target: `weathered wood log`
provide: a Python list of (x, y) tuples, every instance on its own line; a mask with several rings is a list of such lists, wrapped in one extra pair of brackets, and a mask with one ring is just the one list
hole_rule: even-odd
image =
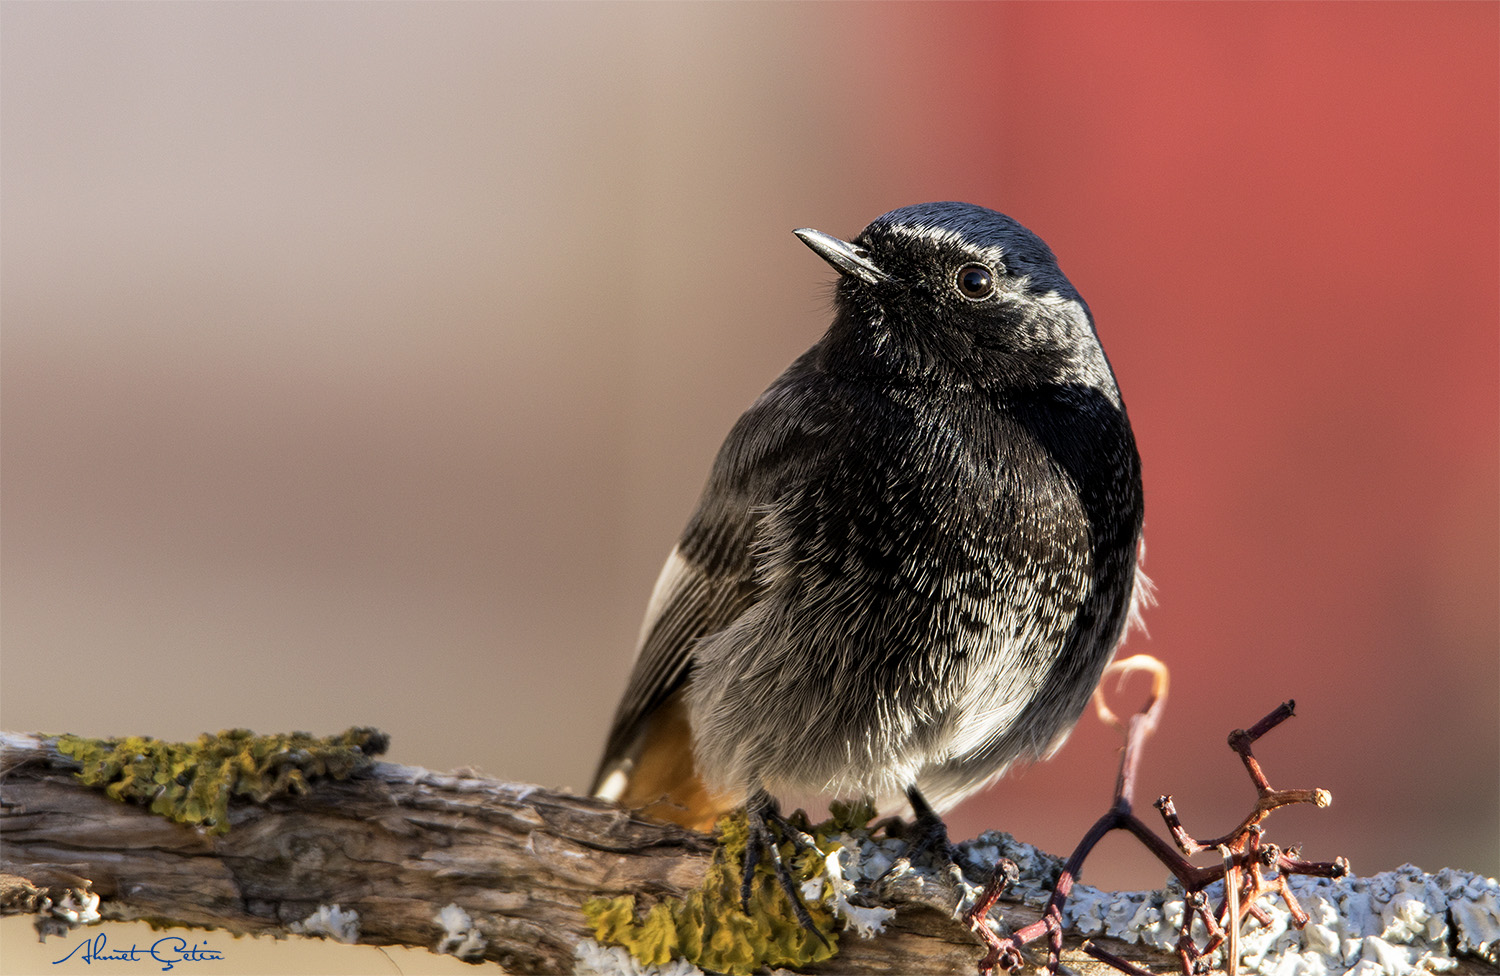
[[(0, 870), (34, 887), (12, 883), (3, 911), (34, 910), (43, 894), (60, 903), (70, 890), (85, 888), (101, 898), (97, 913), (105, 920), (143, 920), (248, 933), (305, 931), (368, 944), (422, 946), (492, 960), (517, 973), (572, 972), (575, 946), (591, 935), (580, 908), (585, 900), (629, 893), (679, 898), (701, 882), (714, 846), (711, 838), (670, 825), (645, 822), (599, 800), (461, 774), (445, 774), (380, 762), (358, 779), (319, 782), (310, 793), (230, 806), (230, 830), (221, 836), (180, 825), (76, 782), (73, 763), (40, 738), (10, 735), (0, 765)], [(908, 904), (883, 936), (868, 940), (848, 936), (826, 972), (947, 972), (971, 970), (981, 952), (970, 934), (937, 910), (919, 902)], [(476, 934), (463, 950), (465, 930), (439, 921), (443, 907), (461, 908)], [(357, 926), (344, 922), (357, 912)]]
[[(641, 820), (603, 801), (459, 773), (445, 774), (380, 762), (353, 779), (317, 782), (309, 793), (231, 804), (227, 834), (182, 826), (134, 805), (113, 800), (76, 780), (76, 762), (56, 752), (55, 740), (6, 733), (0, 755), (0, 872), (0, 912), (109, 920), (137, 920), (248, 933), (282, 932), (319, 935), (367, 944), (423, 947), (473, 960), (490, 959), (517, 973), (573, 972), (576, 947), (592, 936), (580, 906), (589, 899), (635, 893), (648, 899), (681, 897), (701, 883), (714, 850), (711, 837)], [(808, 972), (877, 973), (972, 972), (981, 950), (971, 934), (952, 919), (944, 894), (918, 883), (893, 886), (894, 920), (874, 939), (844, 934), (836, 957)], [(1169, 952), (1095, 934), (1095, 943), (1154, 972), (1176, 972), (1179, 960)], [(1081, 973), (1113, 972), (1079, 951), (1080, 938), (1069, 934), (1063, 962)], [(1006, 921), (1017, 928), (1038, 918), (1037, 909), (1006, 903)], [(1478, 961), (1461, 964), (1468, 971), (1496, 971)]]

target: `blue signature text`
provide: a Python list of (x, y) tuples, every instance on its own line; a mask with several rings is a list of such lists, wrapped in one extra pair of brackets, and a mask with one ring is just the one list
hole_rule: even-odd
[(56, 965), (72, 960), (91, 964), (95, 962), (143, 962), (160, 964), (161, 971), (169, 971), (179, 964), (223, 960), (223, 953), (209, 948), (206, 939), (199, 945), (189, 946), (187, 940), (176, 936), (162, 937), (143, 950), (133, 943), (127, 948), (114, 948), (107, 945), (107, 934), (101, 933), (92, 938), (81, 941), (64, 957), (52, 963)]

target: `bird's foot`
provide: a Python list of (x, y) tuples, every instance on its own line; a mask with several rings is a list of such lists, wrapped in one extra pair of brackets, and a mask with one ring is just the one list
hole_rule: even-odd
[(904, 836), (905, 844), (891, 866), (876, 880), (878, 884), (900, 869), (906, 869), (923, 856), (928, 856), (943, 877), (961, 887), (963, 878), (961, 869), (954, 858), (954, 849), (949, 840), (946, 825), (916, 789), (912, 787), (907, 794), (914, 813), (914, 821)]
[(803, 928), (814, 935), (825, 947), (829, 947), (829, 941), (812, 918), (799, 890), (781, 854), (780, 844), (789, 839), (798, 852), (819, 851), (811, 837), (781, 814), (775, 801), (762, 792), (751, 798), (746, 807), (748, 834), (744, 857), (741, 890), (741, 908), (749, 916), (752, 885), (756, 867), (763, 855), (771, 862), (778, 885), (789, 901), (796, 919)]

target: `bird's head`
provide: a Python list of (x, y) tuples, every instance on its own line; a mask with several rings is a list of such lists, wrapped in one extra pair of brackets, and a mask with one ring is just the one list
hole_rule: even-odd
[(849, 242), (807, 228), (794, 233), (841, 273), (834, 295), (838, 316), (825, 342), (837, 366), (883, 374), (890, 380), (977, 388), (1052, 383), (1077, 383), (1105, 390), (1117, 398), (1113, 378), (1098, 342), (1088, 308), (1062, 271), (1048, 245), (1011, 217), (970, 203), (942, 202), (905, 207), (880, 216)]

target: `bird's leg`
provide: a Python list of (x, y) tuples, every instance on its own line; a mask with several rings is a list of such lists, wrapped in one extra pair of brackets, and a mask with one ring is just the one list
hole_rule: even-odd
[(950, 870), (956, 867), (945, 823), (914, 786), (907, 789), (906, 795), (914, 813), (914, 821), (902, 851), (884, 874), (888, 875), (903, 861), (909, 864), (922, 854), (928, 854), (942, 868)]
[(907, 789), (907, 796), (914, 812), (913, 834), (908, 850), (908, 857), (922, 853), (928, 853), (945, 863), (951, 863), (953, 850), (949, 840), (945, 823), (914, 786)]
[(748, 834), (744, 858), (741, 891), (741, 905), (747, 916), (755, 869), (763, 853), (770, 858), (779, 886), (789, 901), (795, 916), (802, 927), (817, 937), (826, 947), (830, 943), (815, 924), (781, 855), (780, 844), (782, 839), (790, 840), (799, 852), (818, 849), (809, 838), (781, 815), (776, 801), (763, 791), (755, 791), (746, 804)]

